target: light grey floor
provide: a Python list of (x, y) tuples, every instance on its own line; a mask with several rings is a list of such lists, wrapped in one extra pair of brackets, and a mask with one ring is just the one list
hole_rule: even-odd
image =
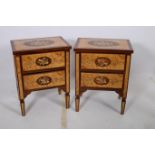
[[(26, 116), (24, 117), (20, 116), (20, 111), (19, 102), (18, 102), (15, 88), (13, 84), (8, 91), (7, 89), (8, 94), (4, 94), (1, 98), (0, 111), (0, 128), (155, 128), (155, 105), (154, 100), (155, 98), (152, 92), (155, 92), (155, 80), (151, 77), (145, 77), (149, 81), (144, 89), (136, 85), (137, 88), (134, 92), (132, 87), (129, 88), (129, 94), (127, 102), (126, 112), (124, 116), (119, 114), (120, 110), (120, 101), (117, 97), (117, 94), (113, 92), (91, 91), (86, 92), (81, 99), (81, 106), (79, 114), (75, 112), (74, 97), (74, 92), (72, 89), (71, 96), (71, 106), (69, 110), (65, 110), (64, 95), (58, 95), (57, 89), (53, 89), (44, 91), (35, 92), (28, 96), (26, 100)], [(133, 83), (131, 81), (131, 86), (135, 87)]]
[[(20, 113), (20, 108), (17, 93), (14, 72), (13, 60), (9, 40), (17, 37), (13, 32), (20, 32), (25, 28), (8, 28), (8, 30), (4, 29), (0, 31), (1, 33), (8, 32), (10, 36), (6, 38), (6, 35), (1, 35), (0, 42), (5, 41), (3, 45), (0, 49), (1, 54), (0, 59), (0, 128), (117, 128), (155, 128), (155, 50), (153, 42), (149, 42), (155, 39), (155, 35), (152, 35), (155, 31), (149, 31), (151, 28), (120, 28), (120, 32), (124, 33), (123, 39), (125, 37), (125, 33), (130, 32), (128, 38), (132, 39), (132, 43), (135, 50), (132, 60), (131, 72), (130, 79), (126, 111), (124, 116), (120, 115), (120, 108), (121, 102), (118, 98), (116, 93), (103, 91), (88, 91), (84, 93), (81, 99), (80, 113), (75, 113), (74, 90), (74, 76), (75, 72), (74, 65), (74, 52), (71, 50), (71, 106), (69, 110), (65, 110), (65, 104), (64, 95), (58, 95), (57, 89), (34, 92), (26, 98), (26, 116), (22, 117)], [(109, 32), (118, 33), (118, 28), (106, 28), (105, 34), (109, 29)], [(80, 28), (73, 28), (72, 31), (78, 32)], [(75, 41), (67, 39), (74, 46)], [(46, 32), (46, 28), (42, 29), (41, 33)], [(99, 30), (104, 31), (104, 27)], [(92, 32), (97, 33), (92, 28)], [(19, 37), (24, 39), (24, 33), (22, 38), (22, 36)], [(35, 31), (36, 28), (30, 28)], [(81, 28), (83, 31), (87, 29)], [(63, 29), (67, 30), (72, 28)]]

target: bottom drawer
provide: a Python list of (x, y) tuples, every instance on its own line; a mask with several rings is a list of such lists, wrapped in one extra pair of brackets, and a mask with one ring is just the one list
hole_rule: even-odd
[(116, 88), (118, 89), (122, 88), (123, 80), (123, 74), (112, 74), (96, 73), (81, 73), (81, 87), (85, 87), (100, 88)]
[(63, 71), (56, 71), (54, 72), (46, 73), (42, 73), (30, 75), (26, 75), (22, 78), (24, 78), (24, 86), (25, 90), (32, 90), (46, 88), (52, 87), (65, 85), (65, 72)]

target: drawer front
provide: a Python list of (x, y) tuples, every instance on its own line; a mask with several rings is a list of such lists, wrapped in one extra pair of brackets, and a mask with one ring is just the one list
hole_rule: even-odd
[(22, 57), (22, 61), (23, 71), (29, 71), (38, 70), (54, 68), (60, 67), (64, 67), (65, 65), (65, 53), (64, 51), (60, 51), (58, 52), (45, 53), (39, 54), (23, 55)]
[(123, 74), (110, 74), (94, 73), (81, 73), (81, 87), (87, 87), (102, 88), (122, 88), (123, 78)]
[(65, 72), (63, 71), (54, 71), (56, 72), (44, 73), (30, 75), (26, 75), (22, 78), (24, 78), (24, 86), (25, 90), (28, 90), (39, 89), (52, 87), (65, 85)]
[(125, 62), (125, 55), (121, 54), (97, 54), (93, 53), (95, 54), (87, 53), (82, 53), (81, 59), (82, 57), (81, 64), (81, 68), (84, 69), (95, 69), (112, 70), (124, 70)]

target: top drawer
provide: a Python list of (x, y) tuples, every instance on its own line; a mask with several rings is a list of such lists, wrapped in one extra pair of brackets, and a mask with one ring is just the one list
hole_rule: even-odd
[(82, 53), (81, 56), (81, 69), (94, 69), (111, 70), (124, 70), (125, 62), (125, 55), (123, 54), (98, 54), (92, 53), (94, 54), (90, 53)]
[(54, 68), (60, 67), (64, 67), (65, 65), (65, 52), (63, 51), (60, 51), (56, 52), (46, 53), (38, 54), (24, 55), (20, 58), (22, 58), (22, 63), (23, 71), (29, 71), (38, 70)]

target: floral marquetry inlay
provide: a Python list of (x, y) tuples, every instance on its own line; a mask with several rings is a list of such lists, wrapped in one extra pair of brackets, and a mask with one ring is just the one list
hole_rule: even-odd
[(39, 54), (23, 55), (22, 57), (22, 61), (23, 65), (22, 66), (24, 71), (28, 71), (37, 70), (47, 69), (59, 67), (64, 67), (65, 65), (65, 53), (62, 51), (56, 51), (58, 52), (45, 53)]
[(108, 88), (122, 88), (123, 76), (123, 74), (111, 74), (95, 73), (82, 73), (81, 76), (81, 86), (84, 87), (90, 87), (105, 88), (105, 87)]
[(125, 55), (121, 54), (98, 54), (94, 53), (96, 54), (86, 53), (82, 53), (82, 57), (81, 66), (82, 69), (100, 69), (117, 70), (124, 70), (125, 60)]
[(95, 46), (104, 47), (119, 46), (119, 43), (115, 41), (101, 40), (91, 40), (93, 41), (89, 41), (88, 44)]
[(107, 77), (101, 76), (99, 76), (95, 78), (94, 81), (97, 85), (105, 85), (109, 83), (109, 79)]
[(65, 80), (64, 75), (65, 77), (65, 72), (63, 71), (53, 71), (55, 72), (42, 73), (29, 75), (25, 75), (24, 78), (24, 86), (26, 90), (30, 90), (34, 89), (45, 88), (50, 87), (61, 86), (65, 84)]
[(29, 51), (31, 54), (32, 52), (37, 53), (37, 50), (42, 50), (46, 49), (50, 50), (57, 49), (63, 50), (61, 49), (68, 49), (68, 50), (70, 49), (70, 45), (67, 44), (69, 43), (66, 43), (62, 37), (48, 37), (46, 38), (38, 38), (26, 39), (16, 40), (12, 40), (11, 42), (13, 49), (14, 53), (22, 53), (22, 54), (26, 52), (28, 55)]
[(36, 82), (40, 85), (47, 85), (52, 82), (52, 81), (51, 77), (47, 76), (41, 76), (43, 77), (39, 77)]
[(111, 39), (95, 38), (79, 38), (76, 45), (74, 49), (79, 52), (83, 52), (84, 50), (88, 52), (96, 52), (96, 50), (99, 52), (108, 52), (105, 50), (113, 50), (110, 52), (114, 53), (117, 53), (119, 50), (119, 52), (124, 54), (125, 53), (130, 53), (130, 50), (132, 50), (132, 48), (130, 44), (129, 40), (123, 39)]
[(95, 62), (97, 66), (104, 67), (110, 65), (111, 61), (109, 58), (103, 57), (98, 57), (95, 61)]
[(38, 66), (46, 66), (50, 64), (51, 64), (52, 61), (51, 58), (44, 56), (45, 57), (41, 57), (37, 58), (36, 63)]
[(50, 45), (54, 43), (54, 41), (50, 40), (33, 40), (31, 41), (26, 41), (24, 44), (27, 46), (46, 46)]

